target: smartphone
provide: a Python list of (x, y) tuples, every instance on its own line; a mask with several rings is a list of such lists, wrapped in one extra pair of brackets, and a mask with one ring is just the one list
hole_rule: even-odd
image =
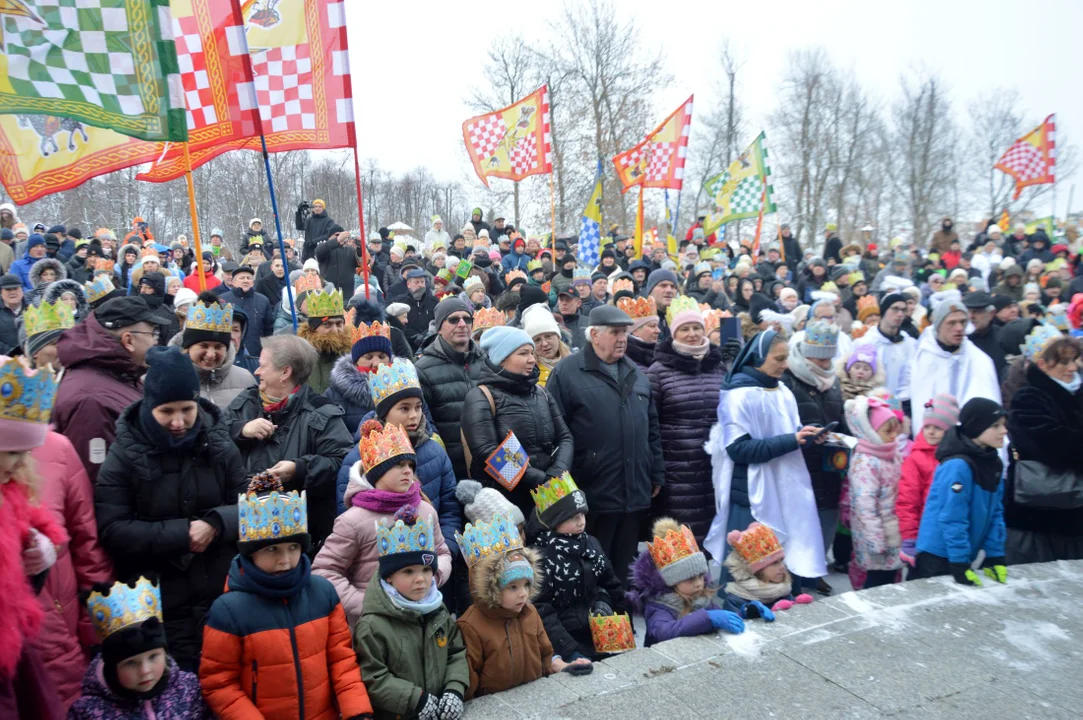
[(826, 426), (819, 430), (811, 439), (813, 442), (817, 441), (823, 437), (828, 433), (834, 430), (839, 425), (839, 421), (833, 421)]
[(725, 344), (727, 340), (734, 339), (742, 339), (741, 328), (741, 322), (739, 318), (734, 317), (732, 318), (722, 318), (720, 322), (720, 344)]

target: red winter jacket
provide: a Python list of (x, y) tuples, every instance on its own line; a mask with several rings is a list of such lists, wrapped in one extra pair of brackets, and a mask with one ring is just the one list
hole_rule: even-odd
[(938, 463), (935, 457), (936, 446), (929, 445), (922, 432), (918, 432), (909, 455), (903, 462), (895, 511), (899, 521), (900, 536), (904, 540), (916, 540), (925, 504)]
[(88, 590), (96, 583), (109, 583), (112, 579), (112, 565), (99, 543), (90, 482), (76, 452), (66, 437), (50, 431), (43, 446), (34, 450), (32, 454), (41, 482), (40, 501), (66, 530), (70, 539), (69, 544), (59, 549), (56, 563), (50, 568), (45, 585), (38, 597), (44, 616), (40, 633), (34, 641), (65, 710), (80, 696), (82, 682), (90, 659), (88, 649), (99, 643), (79, 596), (79, 590)]
[[(199, 272), (194, 261), (190, 273), (183, 282), (183, 286), (198, 294), (201, 292), (199, 280)], [(206, 279), (206, 290), (212, 290), (222, 284), (222, 281), (208, 270), (203, 273)]]

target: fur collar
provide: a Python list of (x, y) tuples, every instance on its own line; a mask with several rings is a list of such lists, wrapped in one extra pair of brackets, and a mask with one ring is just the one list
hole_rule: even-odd
[[(500, 603), (502, 591), (499, 582), (503, 569), (504, 554), (497, 553), (487, 556), (470, 569), (469, 576), (470, 588), (478, 610), (490, 617), (514, 618), (515, 614), (500, 607)], [(534, 574), (534, 581), (531, 585), (528, 601), (533, 601), (542, 583), (540, 555), (531, 548), (513, 551), (522, 554), (530, 564)]]
[(363, 373), (355, 366), (350, 355), (344, 355), (335, 362), (330, 375), (330, 385), (348, 401), (353, 404), (372, 409), (373, 405), (367, 374)]

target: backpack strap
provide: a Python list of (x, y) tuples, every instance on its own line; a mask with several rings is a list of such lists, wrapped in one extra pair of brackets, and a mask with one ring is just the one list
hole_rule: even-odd
[[(460, 437), (468, 474), (472, 463), (472, 455), (464, 432), (460, 426)], [(489, 389), (486, 385), (478, 384), (477, 387), (487, 399), (495, 425), (495, 401)]]

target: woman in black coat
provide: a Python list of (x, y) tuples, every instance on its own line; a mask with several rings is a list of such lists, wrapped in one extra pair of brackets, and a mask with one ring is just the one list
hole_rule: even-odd
[[(1021, 460), (1038, 460), (1053, 471), (1074, 471), (1077, 480), (1083, 476), (1083, 455), (1079, 450), (1083, 434), (1083, 396), (1078, 368), (1081, 348), (1079, 339), (1064, 336), (1048, 326), (1037, 326), (1024, 342), (1024, 357), (1030, 361), (1025, 371), (1026, 384), (1013, 395), (1008, 418), (1008, 427), (1013, 453)], [(1014, 500), (1014, 462), (1008, 473), (1004, 496), (1004, 510), (1007, 529), (1006, 554), (1009, 564), (1083, 559), (1083, 508), (1058, 508), (1016, 504)]]
[[(554, 399), (537, 384), (539, 373), (534, 356), (534, 342), (524, 330), (508, 327), (497, 327), (485, 331), (480, 343), (487, 356), (476, 386), (468, 392), (464, 403), (461, 424), (464, 441), (469, 452), (471, 477), (500, 491), (528, 517), (534, 505), (530, 490), (570, 470), (574, 451), (573, 438)], [(517, 485), (510, 491), (486, 472), (486, 460), (505, 439), (509, 431), (513, 432), (529, 458), (529, 466)]]
[(654, 361), (647, 372), (658, 414), (666, 472), (666, 482), (654, 505), (661, 513), (689, 527), (701, 545), (715, 515), (715, 506), (711, 459), (704, 447), (715, 419), (719, 392), (726, 373), (720, 348), (709, 343), (701, 315), (693, 302), (682, 311), (670, 314), (672, 337), (659, 342), (655, 348)]

